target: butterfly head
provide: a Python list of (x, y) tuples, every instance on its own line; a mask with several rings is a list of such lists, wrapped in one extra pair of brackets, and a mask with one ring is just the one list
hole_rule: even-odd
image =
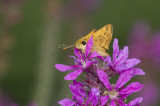
[(84, 53), (85, 51), (86, 46), (87, 42), (85, 39), (79, 39), (77, 42), (76, 40), (75, 47), (80, 50)]

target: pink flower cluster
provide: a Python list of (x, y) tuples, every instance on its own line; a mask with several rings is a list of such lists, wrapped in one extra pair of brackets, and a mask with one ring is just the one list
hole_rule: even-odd
[[(66, 75), (64, 79), (67, 80), (73, 80), (73, 84), (69, 85), (71, 91), (73, 95), (72, 100), (67, 98), (57, 102), (63, 106), (137, 106), (142, 102), (143, 98), (141, 97), (136, 98), (132, 101), (128, 102), (126, 98), (133, 93), (136, 92), (140, 91), (143, 87), (145, 85), (143, 85), (138, 82), (133, 82), (128, 85), (127, 83), (136, 75), (145, 75), (145, 74), (142, 69), (136, 68), (133, 67), (139, 63), (140, 63), (140, 60), (136, 59), (137, 58), (128, 59), (128, 46), (126, 46), (122, 49), (119, 49), (118, 43), (118, 39), (114, 39), (113, 48), (113, 58), (109, 57), (111, 56), (103, 57), (99, 55), (99, 54), (95, 52), (91, 52), (91, 51), (93, 44), (93, 36), (92, 36), (86, 45), (86, 49), (85, 53), (83, 53), (79, 50), (75, 48), (74, 52), (76, 56), (72, 56), (74, 59), (74, 65), (69, 65), (69, 66), (61, 64), (56, 64), (55, 66), (58, 70), (63, 72), (68, 71), (73, 71)], [(81, 75), (82, 76), (80, 82), (76, 82), (76, 78)], [(112, 79), (116, 79), (117, 77), (117, 81), (113, 82), (115, 81)], [(84, 74), (81, 73), (83, 72)]]

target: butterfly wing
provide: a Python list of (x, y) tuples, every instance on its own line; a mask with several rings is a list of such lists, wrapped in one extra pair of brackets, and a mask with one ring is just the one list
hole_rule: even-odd
[(94, 33), (93, 40), (95, 45), (97, 46), (108, 50), (109, 49), (109, 45), (111, 41), (112, 37), (113, 29), (111, 24), (107, 24), (109, 25), (106, 25), (102, 28)]
[(109, 45), (111, 41), (112, 37), (113, 29), (112, 30), (112, 26), (113, 25), (109, 24), (107, 25), (106, 25), (102, 28), (97, 31), (93, 34), (93, 38), (94, 48), (93, 46), (92, 51), (96, 51), (98, 53), (102, 56), (105, 56), (110, 55), (105, 51), (109, 49)]

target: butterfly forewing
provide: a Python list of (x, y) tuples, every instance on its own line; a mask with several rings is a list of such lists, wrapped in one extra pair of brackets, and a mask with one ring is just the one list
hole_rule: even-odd
[(109, 45), (111, 41), (112, 37), (112, 26), (113, 25), (109, 24), (100, 29), (96, 32), (95, 32), (93, 37), (94, 45), (105, 49), (109, 49)]

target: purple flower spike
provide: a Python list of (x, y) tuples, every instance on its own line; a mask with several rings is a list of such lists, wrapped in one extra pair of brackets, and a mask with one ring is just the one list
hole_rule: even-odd
[[(126, 84), (136, 75), (145, 75), (145, 71), (144, 73), (143, 70), (138, 68), (133, 68), (142, 61), (138, 59), (134, 58), (128, 59), (128, 46), (126, 46), (122, 49), (119, 49), (118, 43), (118, 39), (114, 39), (113, 48), (113, 58), (109, 56), (103, 57), (101, 56), (97, 53), (95, 51), (91, 52), (91, 50), (93, 46), (93, 36), (92, 36), (87, 43), (85, 51), (85, 53), (83, 53), (79, 50), (75, 48), (74, 52), (76, 56), (72, 56), (74, 59), (75, 65), (72, 65), (68, 66), (60, 64), (56, 64), (55, 67), (62, 72), (69, 71), (73, 70), (73, 71), (66, 75), (64, 79), (67, 80), (73, 80), (73, 84), (69, 85), (71, 91), (73, 95), (71, 100), (67, 98), (57, 102), (63, 106), (116, 106), (136, 106), (140, 105), (140, 104), (143, 99), (142, 97), (134, 99), (134, 100), (128, 103), (128, 101), (126, 104), (126, 98), (133, 93), (140, 91), (144, 86), (138, 82), (133, 82), (129, 84), (125, 87)], [(76, 79), (83, 72), (84, 72), (83, 76), (80, 80), (80, 82), (77, 82)], [(110, 83), (110, 79), (112, 80), (113, 77), (118, 79), (114, 84)]]

